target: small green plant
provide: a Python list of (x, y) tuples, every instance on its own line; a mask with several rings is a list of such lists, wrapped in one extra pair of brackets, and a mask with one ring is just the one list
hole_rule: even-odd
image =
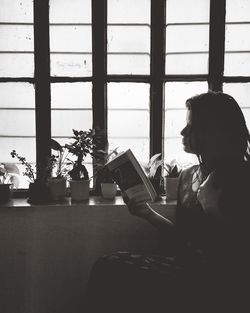
[(74, 142), (65, 145), (65, 146), (68, 150), (70, 154), (77, 158), (75, 159), (77, 160), (72, 160), (68, 158), (67, 159), (67, 165), (70, 165), (72, 168), (68, 173), (72, 180), (79, 180), (83, 179), (85, 180), (89, 180), (89, 175), (86, 167), (83, 162), (85, 161), (85, 159), (88, 155), (92, 156), (95, 146), (94, 141), (95, 131), (92, 129), (87, 130), (89, 131), (75, 130), (73, 128), (73, 132), (74, 136), (70, 138), (74, 139)]
[(38, 169), (39, 165), (34, 166), (29, 162), (27, 161), (25, 157), (19, 155), (16, 151), (17, 150), (12, 150), (11, 154), (12, 158), (17, 158), (17, 160), (24, 166), (24, 170), (22, 173), (24, 177), (25, 175), (28, 179), (29, 183), (34, 183), (38, 181), (39, 180), (41, 182), (46, 182), (46, 181), (48, 177), (48, 173), (50, 173), (53, 166), (53, 158), (49, 158), (47, 164), (46, 168), (42, 171), (41, 172), (42, 174), (40, 178), (38, 180), (37, 178), (37, 167)]
[(26, 158), (21, 156), (14, 150), (10, 153), (12, 157), (13, 158), (17, 158), (19, 162), (23, 165), (24, 165), (25, 169), (23, 173), (22, 174), (28, 178), (29, 182), (35, 182), (36, 178), (36, 171), (34, 167), (28, 162), (27, 162)]
[(62, 146), (60, 143), (53, 139), (51, 139), (51, 148), (53, 152), (50, 158), (50, 160), (52, 171), (52, 176), (56, 177), (57, 178), (62, 178), (66, 176), (67, 172), (67, 166), (68, 162), (66, 162), (68, 154), (69, 153), (65, 146)]
[(166, 176), (169, 177), (178, 177), (180, 175), (181, 171), (181, 167), (177, 162), (176, 160), (173, 160), (169, 163), (164, 163), (164, 169), (166, 172)]
[(1, 163), (0, 166), (0, 184), (10, 184), (16, 188), (18, 188), (19, 184), (19, 178), (20, 172), (18, 168), (15, 164), (11, 163)]

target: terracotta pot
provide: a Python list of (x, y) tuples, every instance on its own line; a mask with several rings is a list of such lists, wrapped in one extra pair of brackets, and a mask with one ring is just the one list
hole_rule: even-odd
[(10, 200), (11, 196), (11, 190), (10, 188), (11, 184), (0, 184), (0, 204), (4, 204), (8, 202)]
[(105, 199), (114, 199), (116, 195), (117, 191), (117, 187), (116, 183), (101, 183), (101, 189), (102, 197)]
[(79, 201), (88, 200), (89, 198), (89, 194), (90, 186), (89, 188), (90, 180), (71, 180), (70, 183), (70, 187), (71, 199), (74, 201)]
[(50, 193), (51, 200), (56, 201), (64, 200), (66, 196), (66, 179), (64, 178), (50, 178), (48, 181), (48, 186)]
[(165, 184), (166, 196), (167, 200), (173, 200), (177, 199), (177, 193), (178, 187), (179, 177), (170, 177), (166, 176), (165, 179)]

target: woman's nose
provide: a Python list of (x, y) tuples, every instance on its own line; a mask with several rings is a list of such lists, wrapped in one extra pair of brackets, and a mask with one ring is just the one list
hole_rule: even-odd
[(180, 134), (183, 136), (188, 132), (186, 132), (187, 130), (187, 126), (186, 126), (181, 130)]

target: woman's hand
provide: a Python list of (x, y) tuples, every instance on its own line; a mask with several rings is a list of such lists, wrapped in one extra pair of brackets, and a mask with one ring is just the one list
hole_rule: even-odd
[(198, 200), (201, 204), (205, 212), (217, 218), (221, 218), (221, 214), (219, 205), (219, 201), (221, 196), (221, 190), (216, 182), (216, 179), (215, 172), (213, 172), (209, 174), (207, 178), (200, 186), (197, 193), (197, 198)]
[(153, 211), (150, 206), (146, 202), (142, 201), (136, 201), (136, 199), (131, 199), (129, 200), (126, 195), (127, 194), (122, 193), (122, 195), (123, 199), (127, 206), (130, 213), (135, 216), (145, 218), (147, 218)]

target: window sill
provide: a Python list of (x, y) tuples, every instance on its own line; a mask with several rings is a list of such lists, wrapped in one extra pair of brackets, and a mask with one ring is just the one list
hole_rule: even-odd
[[(72, 202), (70, 197), (66, 198), (64, 201), (58, 202), (52, 203), (54, 202), (43, 204), (32, 204), (28, 203), (27, 199), (23, 198), (15, 198), (11, 199), (9, 202), (0, 205), (0, 208), (25, 207), (56, 207), (61, 206), (59, 207), (88, 206), (125, 206), (125, 204), (121, 196), (116, 196), (114, 200), (104, 199), (100, 196), (90, 196), (89, 200), (85, 201), (77, 202)], [(176, 200), (166, 200), (166, 197), (162, 197), (161, 199), (155, 202), (150, 202), (150, 203), (153, 208), (164, 207), (169, 207), (175, 208), (176, 206)]]

